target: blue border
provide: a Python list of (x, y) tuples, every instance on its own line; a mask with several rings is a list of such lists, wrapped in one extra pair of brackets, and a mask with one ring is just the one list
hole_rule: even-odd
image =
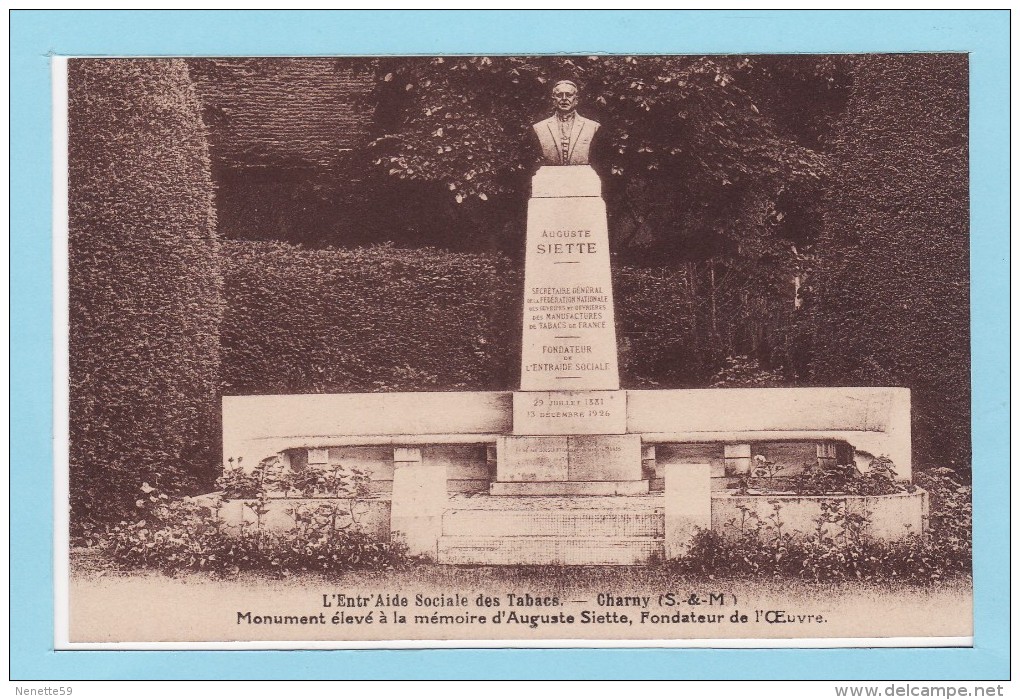
[[(14, 11), (11, 16), (11, 677), (19, 679), (133, 679), (156, 678), (247, 679), (417, 678), (880, 679), (1005, 679), (1009, 677), (1009, 562), (1002, 544), (1009, 527), (1008, 350), (1009, 154), (1009, 11), (717, 11), (543, 13), (540, 18), (528, 12), (128, 11)], [(574, 53), (866, 52), (965, 51), (971, 54), (971, 132), (973, 415), (975, 518), (975, 647), (971, 649), (792, 650), (489, 650), (247, 652), (54, 652), (52, 646), (52, 424), (50, 54), (112, 55), (547, 53), (553, 50)]]

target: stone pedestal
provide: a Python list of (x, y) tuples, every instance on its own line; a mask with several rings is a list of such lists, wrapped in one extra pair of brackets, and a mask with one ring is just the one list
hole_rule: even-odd
[(601, 436), (505, 436), (497, 439), (497, 481), (506, 482), (610, 481), (641, 480), (641, 452), (640, 437), (636, 435)]
[(578, 482), (574, 481), (546, 482), (493, 482), (490, 486), (490, 495), (497, 496), (598, 496), (641, 495), (649, 493), (649, 485), (647, 480), (641, 481), (588, 481)]
[(642, 480), (640, 437), (626, 433), (627, 393), (620, 390), (606, 210), (597, 173), (589, 166), (549, 166), (541, 168), (533, 179), (528, 218), (522, 347), (521, 390), (513, 395), (513, 435), (498, 438), (496, 477), (489, 490), (493, 495), (604, 495), (648, 493), (648, 480)]
[(751, 445), (748, 443), (742, 443), (734, 444), (728, 443), (724, 445), (724, 455), (725, 475), (730, 476), (749, 473), (751, 462)]
[(534, 176), (528, 211), (521, 377), (521, 390), (619, 390), (619, 378), (606, 211), (598, 176), (590, 166), (545, 166)]

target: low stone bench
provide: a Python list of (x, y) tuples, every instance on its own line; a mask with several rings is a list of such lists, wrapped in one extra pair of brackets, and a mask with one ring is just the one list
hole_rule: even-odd
[[(390, 533), (406, 540), (413, 554), (438, 555), (442, 516), (450, 492), (487, 492), (496, 475), (496, 443), (513, 433), (513, 392), (427, 392), (405, 393), (225, 397), (223, 401), (224, 456), (254, 467), (264, 458), (279, 454), (287, 465), (299, 469), (311, 464), (350, 463), (372, 472), (372, 492), (390, 495)], [(908, 482), (911, 476), (910, 395), (906, 388), (794, 388), (625, 391), (626, 435), (638, 436), (641, 450), (634, 449), (636, 484), (664, 492), (664, 546), (667, 557), (682, 554), (697, 528), (717, 529), (740, 500), (724, 495), (728, 477), (748, 472), (753, 445), (808, 443), (812, 458), (834, 460), (840, 445), (852, 446), (860, 463), (883, 454), (894, 462), (898, 478)], [(927, 501), (920, 497), (898, 501), (896, 506), (868, 502), (862, 505), (880, 514), (873, 532), (899, 536), (901, 514), (909, 512), (905, 522), (919, 531)], [(617, 484), (609, 490), (594, 487), (593, 493), (638, 493)], [(763, 496), (745, 496), (758, 509), (768, 500)], [(533, 483), (520, 498), (536, 497)], [(815, 508), (791, 499), (793, 509)]]

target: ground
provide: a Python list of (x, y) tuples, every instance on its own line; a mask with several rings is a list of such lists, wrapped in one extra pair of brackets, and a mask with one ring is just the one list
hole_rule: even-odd
[(681, 578), (655, 567), (466, 567), (419, 565), (406, 570), (325, 575), (305, 572), (283, 577), (247, 573), (225, 578), (197, 572), (173, 577), (155, 572), (116, 572), (77, 556), (70, 581), (70, 641), (77, 642), (288, 640), (570, 640), (638, 640), (959, 637), (972, 636), (972, 592), (970, 580), (962, 578), (925, 588), (904, 585), (862, 584), (819, 585), (787, 579), (723, 581)]

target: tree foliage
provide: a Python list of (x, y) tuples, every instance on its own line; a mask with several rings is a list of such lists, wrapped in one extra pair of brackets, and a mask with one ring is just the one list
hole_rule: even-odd
[(618, 262), (679, 269), (694, 306), (704, 311), (704, 323), (694, 315), (682, 315), (695, 322), (684, 336), (684, 355), (698, 355), (698, 376), (711, 376), (726, 355), (750, 355), (768, 367), (796, 373), (802, 366), (788, 322), (795, 294), (795, 280), (810, 271), (821, 220), (819, 201), (829, 181), (825, 141), (832, 120), (844, 107), (848, 79), (841, 59), (818, 56), (662, 56), (484, 57), (384, 58), (374, 62), (376, 136), (368, 149), (366, 166), (403, 187), (409, 201), (420, 202), (420, 210), (401, 208), (400, 226), (415, 226), (419, 235), (449, 246), (451, 237), (460, 235), (469, 249), (497, 247), (514, 259), (520, 255), (527, 198), (537, 150), (530, 125), (550, 114), (550, 86), (561, 77), (575, 80), (583, 90), (580, 112), (602, 123), (599, 167), (610, 218), (611, 244)]
[(220, 275), (208, 151), (198, 105), (184, 63), (178, 60), (71, 60), (69, 64), (70, 422), (70, 490), (75, 528), (130, 512), (138, 484), (145, 480), (171, 492), (211, 469), (218, 444), (219, 321), (222, 309)]
[[(781, 238), (798, 235), (782, 223), (789, 210), (801, 210), (804, 194), (816, 189), (826, 171), (825, 159), (817, 149), (820, 116), (838, 107), (841, 77), (834, 61), (815, 57), (782, 59), (732, 56), (628, 56), (548, 57), (454, 57), (381, 59), (375, 64), (377, 131), (371, 161), (393, 179), (435, 185), (476, 218), (495, 220), (497, 230), (508, 216), (507, 205), (519, 210), (536, 158), (530, 125), (550, 113), (549, 92), (555, 79), (570, 78), (582, 88), (581, 112), (602, 123), (605, 161), (602, 165), (616, 249), (652, 249), (657, 257), (665, 251), (693, 260), (722, 256), (760, 257), (790, 248)], [(794, 113), (785, 107), (797, 96), (805, 108)]]

